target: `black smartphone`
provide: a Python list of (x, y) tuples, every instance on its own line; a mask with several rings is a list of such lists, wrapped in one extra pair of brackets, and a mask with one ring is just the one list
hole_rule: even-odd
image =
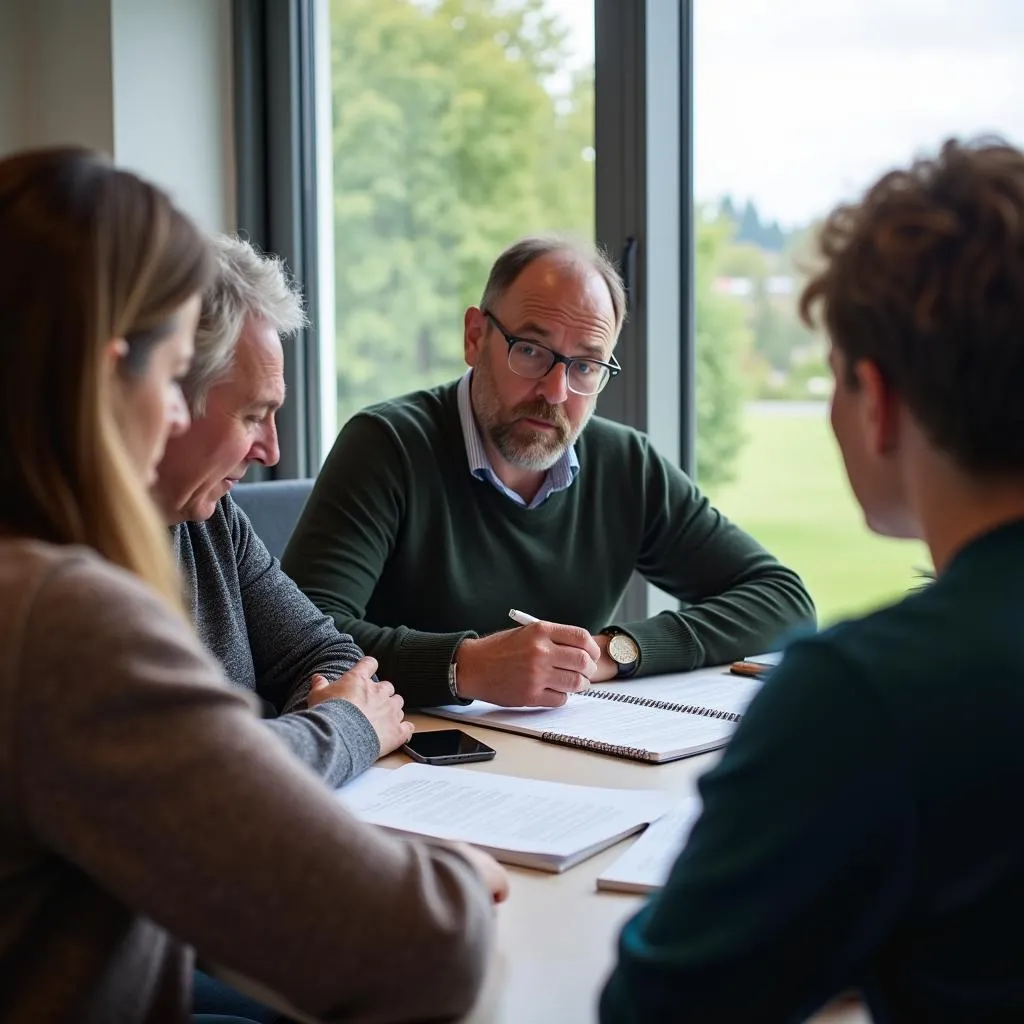
[(417, 733), (402, 747), (403, 751), (418, 762), (435, 765), (458, 764), (477, 761), (489, 760), (495, 758), (495, 750), (458, 729), (445, 729)]

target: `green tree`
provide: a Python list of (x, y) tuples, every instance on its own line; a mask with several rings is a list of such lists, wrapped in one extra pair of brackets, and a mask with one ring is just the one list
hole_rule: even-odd
[(762, 289), (755, 301), (751, 322), (754, 338), (754, 349), (772, 369), (788, 373), (794, 366), (794, 355), (812, 343), (812, 337), (800, 321), (795, 309), (795, 296), (791, 294), (776, 298), (768, 294)]
[[(506, 244), (531, 231), (568, 231), (591, 238), (594, 230), (594, 68), (577, 70), (563, 90), (552, 88), (553, 77), (567, 66), (566, 34), (558, 19), (547, 11), (546, 0), (331, 0), (334, 188), (339, 422), (365, 404), (455, 376), (463, 367), (461, 319), (464, 307), (477, 301), (491, 261)], [(714, 292), (713, 281), (727, 252), (728, 224), (699, 228), (697, 306), (699, 463), (702, 480), (728, 479), (741, 443), (741, 357), (750, 344), (741, 305)]]
[(365, 403), (454, 376), (462, 369), (461, 318), (464, 307), (477, 301), (491, 260), (510, 241), (530, 231), (563, 230), (593, 234), (593, 101), (592, 72), (577, 75), (567, 95), (557, 96), (547, 87), (553, 74), (566, 64), (565, 32), (539, 0), (527, 0), (514, 7), (499, 0), (446, 0), (432, 5), (401, 0), (333, 0), (331, 8), (334, 134), (337, 347), (339, 416), (342, 421)]
[[(716, 273), (733, 278), (743, 278), (750, 284), (745, 300), (753, 340), (753, 348), (766, 370), (774, 370), (788, 375), (794, 364), (794, 356), (813, 344), (813, 338), (800, 321), (795, 308), (795, 298), (802, 280), (799, 269), (793, 265), (806, 245), (806, 233), (793, 233), (782, 252), (776, 242), (783, 237), (776, 221), (765, 227), (758, 217), (759, 231), (767, 240), (757, 244), (742, 239), (734, 218), (728, 218), (722, 211), (727, 208), (721, 203), (716, 221), (722, 224), (727, 237), (719, 248)], [(771, 278), (790, 279), (790, 290), (779, 294), (773, 294)], [(757, 218), (756, 209), (749, 202), (746, 209), (750, 217)], [(776, 398), (776, 389), (768, 388), (762, 394)]]
[(742, 413), (746, 390), (742, 361), (753, 345), (746, 303), (716, 291), (715, 283), (730, 252), (730, 240), (734, 225), (722, 218), (710, 221), (697, 215), (695, 245), (696, 268), (695, 281), (697, 479), (702, 486), (713, 486), (733, 480), (737, 458), (745, 440), (742, 425)]
[(768, 256), (761, 248), (748, 242), (735, 241), (735, 225), (719, 216), (716, 221), (721, 222), (721, 229), (726, 235), (716, 254), (716, 272), (730, 277), (747, 278), (758, 288), (771, 271)]

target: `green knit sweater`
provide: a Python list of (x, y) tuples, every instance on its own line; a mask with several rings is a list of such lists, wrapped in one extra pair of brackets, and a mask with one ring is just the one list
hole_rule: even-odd
[[(581, 470), (573, 485), (528, 510), (470, 474), (457, 406), (455, 383), (372, 406), (348, 422), (335, 443), (284, 556), (283, 567), (315, 603), (380, 662), (380, 676), (393, 682), (412, 707), (452, 702), (446, 672), (461, 639), (509, 628), (508, 609), (516, 606), (544, 619), (582, 626), (593, 632), (613, 624), (627, 631), (641, 647), (641, 674), (687, 670), (770, 649), (787, 630), (813, 623), (813, 605), (799, 577), (714, 509), (684, 473), (656, 453), (645, 435), (595, 416), (575, 444)], [(632, 622), (613, 622), (615, 611), (634, 571), (680, 600), (683, 609)]]

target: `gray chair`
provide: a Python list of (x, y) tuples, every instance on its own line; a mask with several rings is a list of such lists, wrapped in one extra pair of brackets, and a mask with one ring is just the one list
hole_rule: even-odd
[(273, 557), (280, 559), (309, 496), (314, 483), (314, 479), (290, 479), (277, 481), (264, 481), (237, 485), (232, 492), (232, 497), (248, 516), (256, 533), (264, 543)]

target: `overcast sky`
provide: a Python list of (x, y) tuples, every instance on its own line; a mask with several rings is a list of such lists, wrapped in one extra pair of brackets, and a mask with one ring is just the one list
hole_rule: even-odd
[[(996, 131), (1024, 145), (1024, 0), (695, 0), (695, 189), (699, 199), (713, 199), (727, 192), (741, 199), (752, 196), (763, 215), (792, 226), (827, 211), (837, 201), (857, 193), (883, 170), (906, 161), (917, 151), (934, 149), (944, 136)], [(547, 0), (570, 24), (578, 54), (593, 58), (593, 0)]]

